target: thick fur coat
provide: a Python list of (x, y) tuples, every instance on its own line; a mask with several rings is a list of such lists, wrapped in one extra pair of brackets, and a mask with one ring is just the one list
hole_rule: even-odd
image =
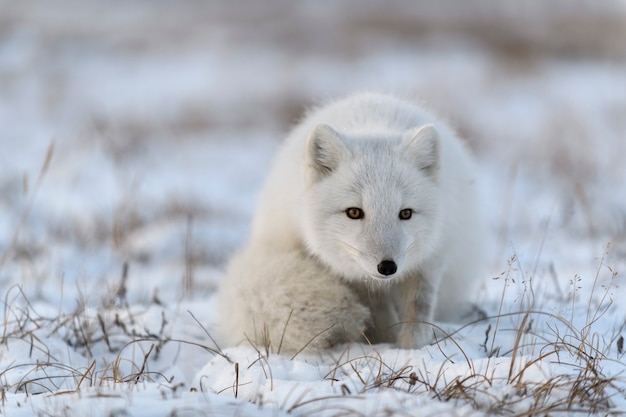
[(391, 342), (405, 348), (419, 347), (431, 341), (433, 320), (455, 321), (468, 311), (483, 262), (484, 225), (473, 160), (465, 146), (447, 126), (416, 105), (390, 96), (375, 94), (359, 94), (327, 105), (312, 112), (293, 130), (280, 150), (260, 196), (249, 242), (231, 261), (219, 292), (219, 300), (223, 339), (230, 344), (249, 342), (285, 352), (296, 352), (306, 347), (318, 349), (341, 343), (367, 339), (371, 342)]

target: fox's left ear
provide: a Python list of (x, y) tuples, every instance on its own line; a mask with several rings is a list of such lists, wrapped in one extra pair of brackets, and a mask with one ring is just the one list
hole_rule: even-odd
[(407, 133), (401, 145), (402, 155), (409, 158), (416, 163), (418, 168), (431, 176), (436, 177), (439, 167), (440, 141), (438, 132), (432, 124), (428, 124)]

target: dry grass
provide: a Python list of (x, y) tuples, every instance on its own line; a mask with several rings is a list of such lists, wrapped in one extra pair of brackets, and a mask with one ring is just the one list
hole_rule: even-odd
[[(173, 381), (172, 377), (150, 369), (153, 362), (158, 361), (164, 347), (173, 344), (191, 346), (202, 352), (220, 356), (229, 360), (207, 333), (209, 339), (216, 348), (191, 340), (181, 340), (168, 336), (168, 323), (164, 312), (160, 328), (157, 332), (137, 326), (131, 310), (127, 306), (109, 302), (96, 309), (89, 309), (82, 305), (70, 314), (60, 314), (56, 317), (45, 317), (38, 314), (20, 287), (14, 286), (5, 293), (4, 306), (4, 318), (0, 343), (6, 350), (19, 349), (27, 352), (32, 361), (23, 363), (16, 363), (0, 371), (0, 379), (3, 391), (31, 393), (49, 392), (55, 395), (79, 391), (83, 388), (108, 387), (145, 382), (155, 383), (173, 389), (180, 389), (186, 385), (182, 382)], [(64, 358), (57, 355), (58, 349), (47, 345), (55, 337), (60, 338), (68, 348), (88, 359), (88, 367), (77, 367), (68, 364)], [(21, 376), (17, 380), (10, 374), (17, 370)]]
[[(165, 310), (162, 311), (160, 327), (155, 330), (140, 326), (138, 316), (144, 308), (131, 307), (128, 300), (129, 264), (124, 262), (117, 287), (110, 290), (110, 296), (102, 299), (100, 306), (89, 306), (86, 300), (80, 299), (72, 312), (59, 311), (57, 315), (40, 314), (23, 289), (21, 285), (13, 285), (6, 290), (3, 301), (3, 318), (0, 335), (0, 349), (27, 352), (24, 362), (11, 364), (0, 371), (0, 383), (3, 400), (8, 392), (31, 394), (48, 393), (56, 395), (75, 393), (87, 388), (127, 386), (145, 382), (156, 383), (173, 391), (179, 390), (185, 385), (160, 372), (151, 370), (151, 363), (158, 360), (164, 347), (173, 344), (192, 346), (200, 351), (220, 356), (228, 360), (206, 330), (202, 328), (215, 348), (190, 340), (183, 340), (172, 338)], [(21, 249), (20, 233), (27, 222), (33, 202), (48, 170), (54, 154), (54, 141), (49, 146), (39, 173), (33, 185), (25, 176), (23, 190), (26, 201), (9, 245), (0, 256), (0, 268)], [(191, 222), (189, 222), (185, 250), (185, 272), (181, 281), (182, 293), (188, 295), (193, 291), (193, 260), (191, 252)], [(72, 366), (73, 351), (88, 361), (87, 366)], [(71, 354), (66, 355), (56, 347), (56, 341), (60, 341)], [(115, 242), (114, 233), (110, 236)]]

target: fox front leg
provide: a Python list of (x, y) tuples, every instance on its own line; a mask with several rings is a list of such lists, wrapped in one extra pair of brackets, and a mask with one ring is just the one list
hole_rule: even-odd
[(416, 276), (410, 278), (403, 282), (399, 289), (399, 297), (398, 301), (399, 313), (401, 320), (399, 324), (400, 328), (397, 338), (397, 345), (401, 348), (409, 349), (423, 346), (429, 343), (432, 338), (432, 323), (434, 316), (436, 297), (436, 281), (427, 279), (419, 272)]

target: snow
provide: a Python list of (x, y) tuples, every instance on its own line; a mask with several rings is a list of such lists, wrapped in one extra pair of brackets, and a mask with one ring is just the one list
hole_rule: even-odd
[[(202, 3), (133, 2), (113, 8), (102, 2), (57, 2), (55, 6), (17, 2), (2, 4), (0, 49), (0, 279), (3, 319), (0, 329), (0, 413), (8, 416), (337, 415), (522, 415), (532, 409), (539, 414), (566, 415), (570, 412), (604, 415), (626, 409), (623, 342), (626, 323), (624, 272), (626, 265), (626, 52), (621, 42), (626, 8), (619, 0), (594, 6), (549, 8), (529, 1), (520, 14), (508, 3), (484, 1), (477, 10), (452, 0), (435, 4), (417, 1), (418, 13), (396, 2), (358, 6), (350, 2), (322, 7), (307, 1), (296, 7), (277, 0), (258, 5)], [(378, 90), (421, 99), (454, 125), (477, 153), (493, 239), (492, 258), (476, 303), (490, 318), (465, 326), (438, 322), (437, 343), (418, 350), (402, 350), (389, 345), (352, 344), (317, 354), (287, 356), (247, 346), (227, 347), (213, 337), (218, 318), (214, 296), (229, 255), (246, 240), (258, 190), (281, 140), (306, 107), (323, 100), (361, 90)]]

